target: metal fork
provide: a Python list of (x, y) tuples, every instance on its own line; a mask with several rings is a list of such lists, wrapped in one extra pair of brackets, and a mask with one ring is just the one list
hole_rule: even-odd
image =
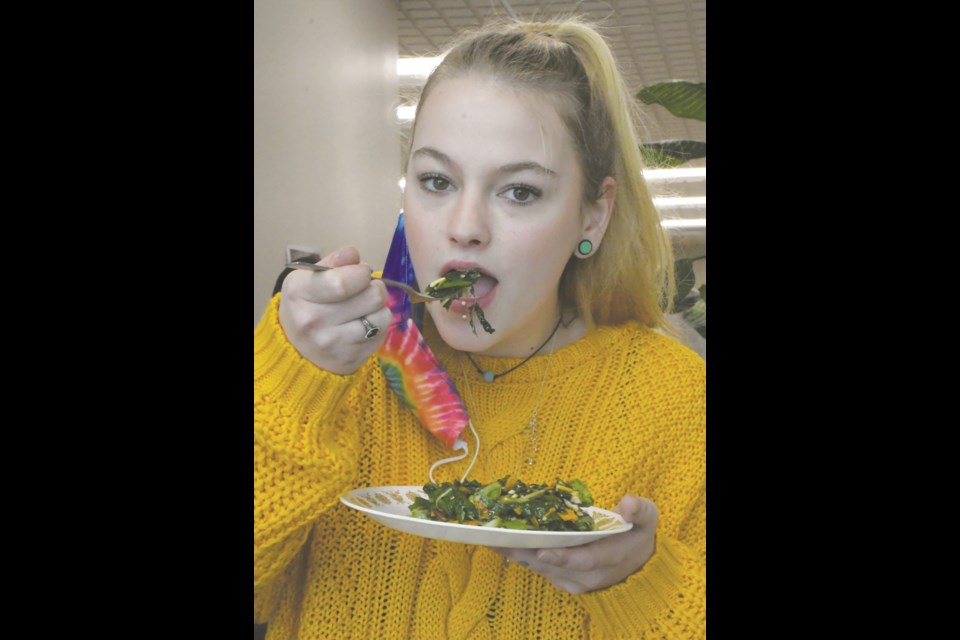
[[(388, 285), (397, 287), (403, 289), (410, 296), (412, 300), (420, 302), (433, 302), (443, 299), (439, 297), (435, 297), (419, 291), (403, 283), (390, 279), (373, 275), (370, 279), (378, 279)], [(310, 262), (293, 260), (286, 263), (287, 268), (317, 271), (323, 271), (330, 270), (332, 267), (323, 266)]]

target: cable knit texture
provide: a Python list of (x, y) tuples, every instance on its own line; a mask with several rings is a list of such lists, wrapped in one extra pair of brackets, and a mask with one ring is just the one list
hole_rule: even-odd
[[(431, 463), (451, 455), (390, 392), (374, 357), (354, 374), (343, 376), (327, 373), (301, 357), (286, 338), (277, 318), (278, 296), (272, 300), (254, 335), (254, 588), (254, 622), (268, 623), (267, 638), (450, 640), (705, 639), (706, 552), (705, 365), (700, 357), (674, 340), (635, 323), (600, 328), (551, 355), (538, 355), (503, 379), (485, 384), (464, 356), (447, 348), (428, 323), (424, 336), (457, 383), (482, 442), (470, 479), (488, 481), (513, 473), (527, 483), (580, 478), (590, 487), (598, 507), (613, 509), (626, 493), (647, 497), (657, 504), (659, 516), (655, 553), (640, 571), (610, 588), (576, 596), (557, 589), (543, 577), (483, 547), (426, 539), (395, 531), (338, 502), (341, 494), (356, 487), (425, 484)], [(536, 464), (524, 464), (531, 442), (527, 426), (546, 372), (539, 409)], [(472, 434), (464, 434), (472, 449), (466, 460), (439, 466), (434, 475), (439, 482), (461, 477), (476, 447)], [(481, 367), (502, 371), (521, 360), (474, 357)]]

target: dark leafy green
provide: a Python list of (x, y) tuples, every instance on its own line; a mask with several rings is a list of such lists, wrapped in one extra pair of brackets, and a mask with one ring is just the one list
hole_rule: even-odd
[(593, 505), (593, 499), (584, 482), (577, 480), (567, 483), (559, 479), (552, 485), (528, 484), (506, 477), (485, 485), (472, 479), (462, 482), (456, 480), (451, 483), (428, 483), (422, 487), (427, 498), (417, 497), (409, 507), (412, 516), (435, 521), (524, 530), (557, 531), (591, 531), (597, 529), (594, 519), (582, 509)]
[[(471, 269), (467, 270), (451, 270), (427, 286), (425, 293), (432, 296), (441, 298), (441, 304), (448, 310), (452, 303), (461, 297), (468, 291), (474, 296), (474, 285), (481, 276), (479, 269)], [(469, 320), (472, 331), (476, 334), (476, 329), (474, 317), (479, 321), (484, 330), (490, 334), (494, 333), (494, 329), (485, 318), (482, 309), (478, 304), (474, 303), (468, 310), (470, 314)]]

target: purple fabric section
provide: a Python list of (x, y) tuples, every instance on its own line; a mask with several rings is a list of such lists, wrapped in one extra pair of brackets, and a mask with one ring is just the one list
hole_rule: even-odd
[[(388, 285), (388, 305), (392, 314), (391, 324), (387, 331), (387, 337), (378, 353), (379, 364), (390, 386), (404, 404), (413, 410), (422, 425), (451, 449), (468, 421), (466, 408), (450, 376), (434, 355), (422, 335), (422, 308), (418, 309), (415, 320), (411, 322), (412, 312), (409, 296), (402, 289)], [(386, 278), (416, 286), (416, 279), (405, 236), (404, 215), (401, 211), (382, 274)]]

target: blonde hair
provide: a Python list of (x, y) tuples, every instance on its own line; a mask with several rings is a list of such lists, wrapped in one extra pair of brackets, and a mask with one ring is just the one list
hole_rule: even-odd
[(424, 84), (417, 107), (417, 115), (435, 85), (445, 78), (472, 73), (486, 74), (522, 89), (551, 96), (577, 150), (584, 177), (583, 200), (585, 204), (599, 199), (601, 182), (609, 175), (617, 181), (615, 206), (600, 248), (587, 259), (571, 257), (561, 278), (559, 292), (562, 306), (575, 306), (589, 326), (636, 320), (650, 327), (673, 330), (663, 311), (669, 308), (675, 290), (672, 249), (642, 175), (642, 163), (636, 131), (640, 123), (638, 104), (627, 91), (609, 46), (593, 25), (574, 17), (554, 22), (500, 22), (462, 35)]

